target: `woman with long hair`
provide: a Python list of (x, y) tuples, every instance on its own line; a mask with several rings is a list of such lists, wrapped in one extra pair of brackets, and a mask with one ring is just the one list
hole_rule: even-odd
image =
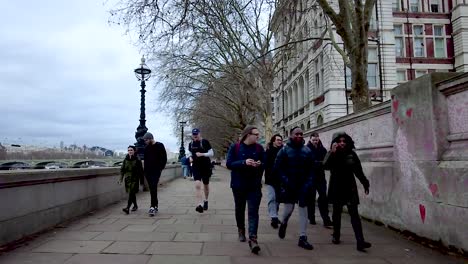
[(130, 208), (133, 203), (132, 211), (137, 211), (138, 207), (136, 199), (136, 194), (139, 190), (139, 184), (143, 177), (143, 170), (142, 163), (136, 155), (136, 146), (128, 146), (128, 153), (125, 158), (122, 164), (120, 176), (119, 183), (120, 184), (124, 183), (126, 191), (129, 195), (128, 200), (127, 207), (123, 208), (122, 211), (129, 215)]

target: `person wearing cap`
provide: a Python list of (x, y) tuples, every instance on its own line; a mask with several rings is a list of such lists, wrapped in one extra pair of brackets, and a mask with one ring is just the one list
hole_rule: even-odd
[[(200, 129), (194, 128), (192, 131), (192, 140), (189, 144), (189, 148), (188, 149), (191, 154), (190, 162), (192, 162), (192, 171), (193, 179), (195, 182), (195, 192), (196, 198), (199, 203), (196, 207), (196, 211), (202, 214), (204, 210), (208, 210), (209, 184), (209, 180), (211, 176), (212, 172), (212, 167), (210, 157), (213, 157), (214, 153), (209, 141), (201, 137)], [(204, 189), (204, 199), (203, 197), (201, 187), (203, 182)]]
[(246, 242), (245, 231), (245, 215), (246, 203), (248, 207), (248, 222), (249, 246), (252, 253), (257, 254), (260, 250), (257, 240), (257, 234), (259, 218), (259, 208), (262, 196), (261, 190), (265, 156), (263, 147), (257, 143), (260, 134), (257, 128), (249, 125), (245, 127), (238, 142), (231, 145), (228, 151), (226, 163), (227, 168), (231, 170), (231, 180), (230, 185), (233, 193), (235, 206), (235, 215), (239, 238), (240, 242)]
[(298, 204), (300, 233), (298, 246), (307, 250), (312, 250), (313, 246), (307, 241), (307, 202), (313, 187), (314, 173), (313, 157), (310, 149), (304, 145), (303, 132), (301, 128), (297, 127), (290, 130), (290, 138), (287, 143), (278, 153), (275, 161), (275, 165), (274, 169), (277, 170), (280, 176), (280, 182), (279, 201), (284, 203), (284, 207), (281, 224), (280, 225), (278, 235), (281, 239), (285, 238), (288, 221), (292, 214), (296, 203)]
[(343, 132), (338, 132), (332, 135), (332, 141), (330, 150), (326, 155), (324, 159), (324, 168), (330, 171), (330, 180), (328, 192), (328, 199), (329, 203), (333, 204), (333, 212), (332, 216), (333, 224), (333, 228), (332, 243), (336, 244), (340, 243), (341, 216), (343, 206), (346, 205), (350, 216), (352, 225), (357, 243), (357, 250), (365, 253), (365, 249), (371, 247), (371, 243), (365, 241), (364, 239), (360, 217), (358, 211), (359, 197), (355, 177), (357, 177), (363, 186), (367, 196), (369, 193), (369, 181), (364, 175), (360, 161), (357, 155), (354, 151), (354, 142), (350, 136)]
[(148, 212), (150, 216), (154, 216), (158, 211), (158, 204), (157, 189), (160, 177), (162, 171), (165, 167), (167, 162), (167, 155), (166, 150), (163, 144), (155, 141), (153, 135), (148, 132), (142, 137), (146, 145), (144, 152), (144, 173), (148, 183), (150, 191), (151, 201), (150, 208)]

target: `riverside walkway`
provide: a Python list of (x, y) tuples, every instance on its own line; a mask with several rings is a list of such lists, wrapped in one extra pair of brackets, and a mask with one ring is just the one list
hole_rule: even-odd
[(354, 235), (347, 215), (343, 214), (342, 225), (342, 244), (334, 246), (331, 242), (331, 230), (323, 227), (321, 219), (317, 218), (317, 225), (308, 227), (309, 241), (316, 247), (311, 252), (297, 247), (298, 231), (297, 211), (296, 210), (290, 220), (285, 240), (278, 239), (277, 231), (271, 227), (264, 199), (261, 205), (258, 238), (261, 249), (259, 256), (250, 253), (247, 243), (238, 242), (234, 214), (234, 207), (232, 195), (229, 185), (229, 171), (221, 167), (217, 167), (212, 177), (209, 210), (201, 214), (195, 211), (194, 196), (194, 185), (191, 180), (179, 178), (159, 188), (160, 212), (154, 217), (149, 217), (146, 212), (149, 201), (149, 193), (139, 193), (137, 198), (140, 209), (126, 216), (121, 210), (127, 201), (120, 202), (107, 208), (91, 213), (72, 222), (65, 223), (0, 255), (0, 263), (5, 264), (39, 263), (54, 264), (62, 263), (71, 264), (97, 263), (104, 264), (130, 263), (141, 264), (151, 263), (178, 264), (200, 263), (215, 264), (274, 264), (278, 263), (299, 264), (350, 264), (354, 263), (365, 264), (415, 264), (466, 263), (465, 260), (446, 255), (407, 240), (391, 230), (363, 221), (364, 236), (374, 245), (365, 253), (356, 251)]

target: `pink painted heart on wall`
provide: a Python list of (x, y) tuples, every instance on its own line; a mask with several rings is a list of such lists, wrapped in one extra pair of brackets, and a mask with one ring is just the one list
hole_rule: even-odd
[(429, 186), (429, 188), (433, 196), (436, 196), (438, 189), (438, 185), (434, 183), (431, 183)]
[(411, 118), (413, 110), (414, 109), (410, 108), (408, 109), (407, 109), (406, 113), (407, 117)]
[(420, 214), (421, 219), (424, 224), (425, 221), (426, 213), (426, 209), (424, 205), (420, 204), (419, 206)]

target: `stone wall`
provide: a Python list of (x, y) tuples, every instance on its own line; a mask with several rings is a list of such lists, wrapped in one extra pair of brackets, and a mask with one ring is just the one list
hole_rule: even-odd
[[(0, 210), (0, 245), (16, 240), (28, 235), (47, 229), (65, 221), (103, 207), (125, 198), (126, 194), (123, 186), (117, 184), (119, 176), (119, 168), (96, 168), (94, 169), (34, 170), (0, 172), (0, 201), (2, 201), (2, 210)], [(182, 175), (180, 165), (168, 165), (161, 175), (160, 183), (168, 182)]]
[(361, 199), (360, 212), (363, 216), (382, 222), (387, 225), (412, 232), (423, 237), (442, 242), (447, 245), (468, 251), (468, 175), (468, 74), (433, 73), (396, 87), (392, 92), (392, 100), (360, 113), (341, 118), (317, 128), (325, 147), (329, 148), (332, 134), (337, 131), (344, 131), (351, 135), (356, 143), (357, 152), (361, 160), (365, 173), (370, 181), (370, 196), (364, 197), (362, 186), (359, 187)]

